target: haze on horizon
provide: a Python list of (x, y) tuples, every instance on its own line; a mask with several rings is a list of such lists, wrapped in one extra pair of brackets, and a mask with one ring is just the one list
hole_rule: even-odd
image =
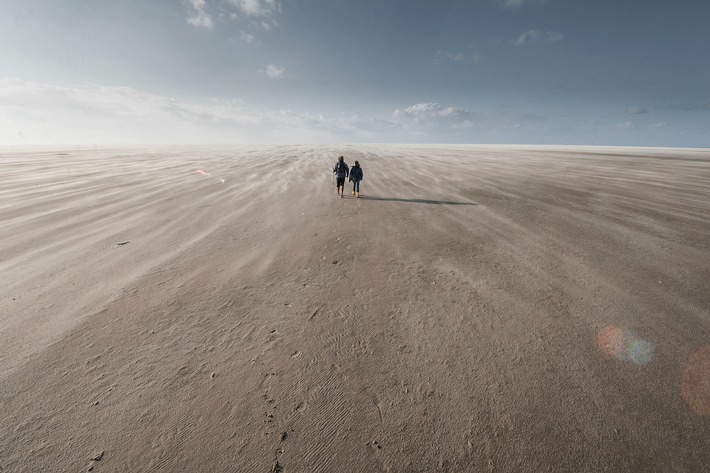
[(214, 143), (468, 143), (710, 147), (710, 1), (621, 0), (610, 2), (575, 0), (435, 0), (412, 2), (397, 0), (211, 0), (101, 1), (5, 0), (0, 18), (0, 145)]

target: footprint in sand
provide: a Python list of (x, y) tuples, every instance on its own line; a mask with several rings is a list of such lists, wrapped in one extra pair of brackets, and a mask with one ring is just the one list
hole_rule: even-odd
[(292, 408), (292, 413), (297, 413), (302, 412), (306, 410), (308, 406), (308, 404), (306, 401), (302, 401)]

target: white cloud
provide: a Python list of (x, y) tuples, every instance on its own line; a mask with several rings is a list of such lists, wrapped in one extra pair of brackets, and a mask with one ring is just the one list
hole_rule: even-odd
[(435, 57), (436, 61), (442, 60), (456, 62), (460, 62), (464, 61), (466, 57), (463, 53), (459, 52), (454, 53), (452, 52), (440, 50), (436, 52)]
[(349, 113), (331, 117), (288, 110), (250, 108), (240, 101), (215, 99), (200, 103), (192, 103), (138, 91), (129, 87), (111, 87), (92, 84), (81, 84), (69, 87), (32, 82), (19, 79), (0, 77), (0, 143), (34, 145), (45, 144), (120, 143), (232, 143), (279, 142), (406, 141), (432, 125), (453, 130), (452, 125), (473, 117), (472, 113), (457, 107), (446, 107), (436, 104), (417, 104), (397, 112), (395, 119), (370, 117), (357, 113)]
[(275, 0), (225, 0), (230, 4), (238, 8), (243, 14), (250, 16), (267, 16), (279, 11), (280, 11), (280, 4)]
[(185, 0), (192, 7), (191, 15), (187, 19), (188, 23), (196, 27), (204, 27), (208, 29), (212, 28), (214, 23), (212, 18), (205, 10), (206, 4), (206, 0)]
[(396, 109), (393, 114), (394, 121), (405, 128), (412, 129), (428, 129), (446, 127), (454, 127), (473, 117), (473, 113), (462, 108), (456, 107), (445, 107), (437, 103), (419, 103), (403, 109)]
[(252, 44), (257, 43), (257, 40), (255, 36), (244, 31), (241, 31), (240, 34), (241, 39), (248, 44)]
[(490, 133), (503, 133), (508, 136), (519, 131), (538, 132), (545, 119), (520, 112), (474, 113), (461, 107), (443, 105), (436, 103), (420, 103), (396, 110), (389, 116), (379, 117), (353, 112), (332, 116), (279, 109), (249, 107), (243, 101), (212, 99), (195, 103), (139, 91), (129, 87), (113, 87), (90, 84), (60, 86), (0, 77), (0, 143), (6, 145), (19, 144), (32, 145), (51, 144), (242, 143), (272, 142), (277, 143), (328, 142), (405, 142), (413, 140), (432, 143), (442, 136), (453, 136), (464, 140)]
[[(19, 145), (106, 143), (116, 144), (125, 143), (238, 143), (279, 142), (284, 143), (362, 141), (372, 142), (393, 139), (406, 140), (408, 131), (392, 120), (370, 117), (357, 113), (349, 113), (331, 117), (282, 109), (252, 108), (237, 100), (211, 100), (201, 103), (193, 103), (139, 91), (129, 87), (113, 87), (90, 84), (83, 84), (67, 87), (0, 77), (0, 145)], [(444, 115), (452, 112), (442, 109)]]
[(396, 109), (393, 113), (393, 121), (404, 130), (411, 133), (424, 133), (428, 132), (470, 134), (505, 132), (506, 133), (521, 129), (539, 129), (540, 124), (545, 122), (545, 118), (527, 113), (512, 111), (503, 111), (480, 113), (475, 113), (460, 107), (445, 107), (437, 103), (419, 103), (403, 109)]
[(653, 129), (657, 129), (666, 127), (667, 126), (667, 122), (657, 122), (659, 123), (654, 123), (649, 125), (649, 128)]
[(528, 30), (519, 35), (515, 43), (515, 44), (519, 46), (527, 43), (541, 41), (551, 43), (560, 41), (564, 38), (564, 34), (558, 32), (552, 31), (543, 32), (536, 30)]
[(445, 61), (446, 62), (466, 63), (479, 64), (483, 57), (480, 53), (476, 52), (469, 53), (445, 51), (439, 50), (434, 55), (434, 61), (437, 63)]
[(280, 78), (285, 76), (285, 69), (283, 68), (279, 68), (271, 64), (269, 64), (263, 72), (266, 73), (269, 77), (274, 78)]
[(205, 8), (206, 4), (206, 0), (184, 0), (186, 4), (190, 5), (193, 9), (198, 10), (202, 10)]
[(520, 34), (516, 42), (517, 45), (521, 45), (529, 41), (535, 41), (539, 40), (541, 36), (541, 32), (534, 30), (530, 30)]
[[(183, 0), (188, 9), (188, 15), (186, 21), (193, 26), (212, 29), (215, 24), (215, 17), (218, 22), (235, 21), (240, 19), (240, 14), (246, 18), (266, 18), (281, 11), (280, 3), (276, 0)], [(270, 21), (260, 21), (254, 24), (265, 29), (269, 29), (277, 25), (276, 20)], [(227, 11), (230, 9), (236, 9), (236, 11)], [(210, 15), (210, 10), (215, 14)]]
[[(319, 131), (319, 127), (313, 125), (313, 117), (282, 110), (252, 109), (235, 100), (212, 100), (201, 104), (185, 102), (171, 98), (142, 92), (128, 87), (111, 87), (92, 84), (82, 84), (69, 87), (51, 85), (10, 78), (0, 78), (0, 143), (7, 144), (140, 143), (231, 142), (295, 140)], [(323, 120), (328, 129), (345, 129), (336, 121)]]
[(631, 106), (627, 108), (626, 113), (635, 115), (638, 114), (644, 114), (648, 113), (646, 109), (642, 107), (636, 106)]
[(454, 125), (454, 128), (463, 129), (473, 129), (477, 131), (491, 132), (495, 132), (517, 130), (524, 128), (536, 127), (547, 120), (543, 117), (522, 112), (509, 112), (498, 111), (500, 112), (489, 113), (476, 115), (474, 119), (470, 119)]

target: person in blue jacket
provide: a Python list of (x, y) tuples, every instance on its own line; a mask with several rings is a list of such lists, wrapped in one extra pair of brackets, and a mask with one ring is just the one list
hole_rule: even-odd
[(353, 189), (352, 194), (359, 198), (360, 182), (364, 177), (363, 171), (357, 159), (354, 164), (352, 169), (350, 170), (349, 179), (353, 184)]
[(344, 157), (340, 156), (333, 169), (333, 173), (335, 174), (337, 181), (337, 185), (336, 190), (338, 194), (342, 199), (343, 196), (345, 178), (349, 176), (349, 170), (348, 165), (344, 161)]

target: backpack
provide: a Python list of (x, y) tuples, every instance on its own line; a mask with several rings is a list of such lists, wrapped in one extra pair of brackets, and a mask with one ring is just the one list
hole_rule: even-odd
[(337, 169), (336, 169), (338, 173), (345, 173), (345, 165), (344, 161), (340, 161), (339, 159), (337, 166)]

